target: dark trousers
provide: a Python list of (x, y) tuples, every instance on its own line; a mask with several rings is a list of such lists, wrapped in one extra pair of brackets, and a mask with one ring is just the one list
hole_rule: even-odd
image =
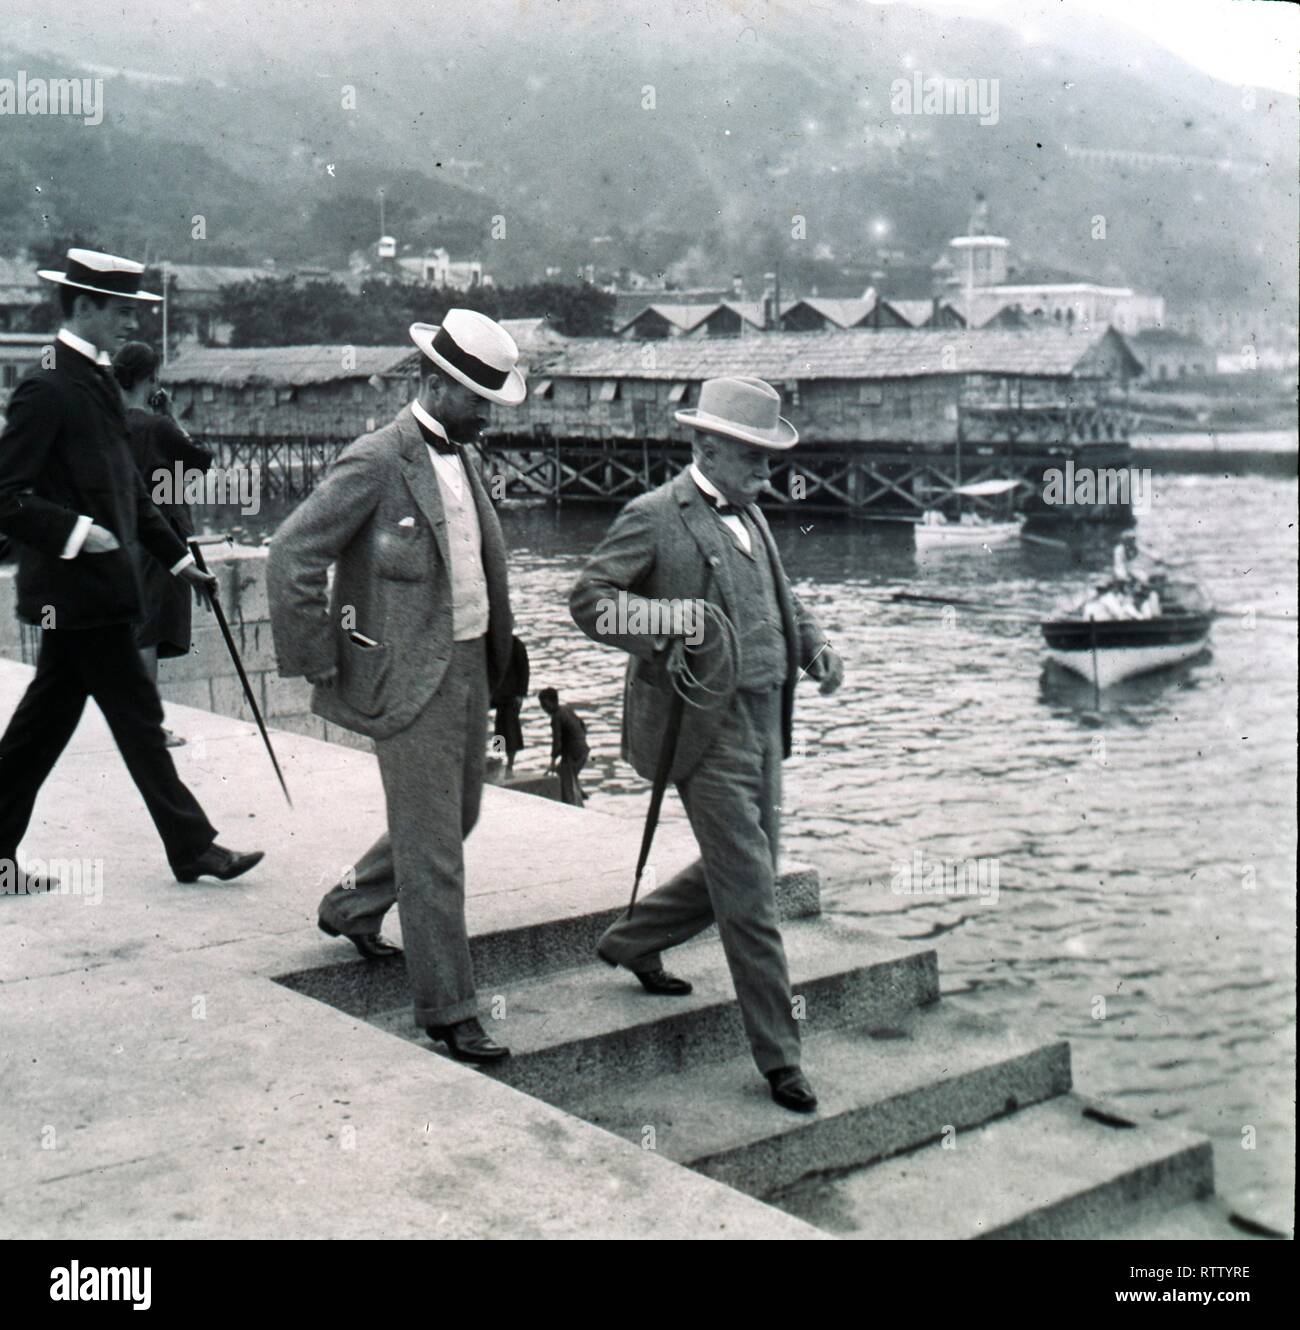
[(558, 769), (561, 788), (561, 802), (578, 807), (585, 807), (585, 795), (580, 783), (579, 776), (586, 763), (585, 754), (580, 760), (569, 756), (561, 756)]
[(446, 674), (430, 702), (408, 728), (374, 743), (387, 803), (388, 829), (320, 903), (319, 917), (342, 933), (378, 933), (386, 912), (397, 902), (417, 1025), (450, 1025), (477, 1015), (478, 1009), (466, 923), (463, 842), (478, 821), (484, 780), (488, 698), (485, 638), (456, 642)]
[(178, 776), (164, 738), (162, 703), (136, 648), (134, 626), (125, 624), (93, 629), (44, 630), (35, 674), (0, 741), (0, 862), (16, 859), (18, 845), (27, 829), (39, 791), (78, 726), (88, 697), (94, 699), (107, 721), (116, 744), (158, 830), (171, 866), (182, 866), (199, 856), (217, 836), (197, 801)]
[(631, 920), (625, 914), (605, 932), (599, 945), (604, 954), (634, 971), (658, 969), (661, 951), (687, 941), (716, 921), (755, 1061), (761, 1073), (800, 1063), (800, 1039), (776, 908), (775, 875), (779, 843), (782, 755), (781, 688), (760, 693), (738, 692), (725, 713), (714, 742), (687, 779), (677, 785), (702, 856), (636, 904)]

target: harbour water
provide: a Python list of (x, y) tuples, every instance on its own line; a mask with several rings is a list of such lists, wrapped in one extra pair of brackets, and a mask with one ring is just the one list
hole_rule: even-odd
[[(1218, 607), (1243, 612), (1216, 622), (1209, 652), (1178, 670), (1108, 690), (1097, 720), (1090, 686), (1045, 666), (1035, 624), (931, 607), (881, 603), (894, 587), (1035, 614), (1110, 567), (1109, 542), (1068, 550), (1039, 545), (918, 557), (906, 527), (813, 517), (779, 523), (777, 539), (797, 590), (816, 611), (847, 664), (845, 687), (829, 699), (803, 684), (795, 723), (802, 754), (786, 766), (784, 850), (822, 868), (827, 910), (897, 938), (937, 945), (947, 986), (988, 1011), (1072, 1041), (1077, 1082), (1135, 1113), (1177, 1121), (1214, 1139), (1220, 1190), (1235, 1207), (1272, 1223), (1290, 1222), (1293, 1162), (1296, 786), (1296, 627), (1246, 615), (1295, 613), (1297, 562), (1295, 481), (1157, 475), (1153, 504), (1137, 527), (1144, 550), (1202, 582)], [(639, 820), (645, 813), (646, 788), (617, 757), (622, 657), (582, 638), (567, 616), (567, 587), (610, 521), (609, 511), (567, 508), (505, 513), (518, 625), (532, 652), (532, 691), (551, 684), (586, 717), (593, 753), (584, 781), (591, 807)], [(918, 853), (924, 870), (975, 858), (996, 871), (997, 891), (959, 897), (899, 894)], [(550, 732), (536, 703), (526, 708), (521, 774), (546, 765)], [(685, 816), (670, 795), (664, 817)]]

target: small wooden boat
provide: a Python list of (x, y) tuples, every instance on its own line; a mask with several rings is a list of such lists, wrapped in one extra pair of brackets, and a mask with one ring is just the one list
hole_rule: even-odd
[[(1004, 520), (987, 518), (963, 507), (957, 521), (951, 521), (939, 510), (927, 510), (915, 528), (915, 541), (917, 549), (978, 548), (1005, 544), (1018, 539), (1025, 519), (1009, 516)], [(1023, 482), (1013, 479), (994, 479), (956, 486), (952, 492), (962, 498), (990, 499), (1009, 494)]]
[(1197, 656), (1207, 644), (1214, 613), (1200, 588), (1190, 583), (1160, 582), (1152, 582), (1160, 596), (1160, 613), (1150, 618), (1088, 618), (1085, 609), (1096, 599), (1093, 592), (1069, 610), (1041, 624), (1049, 659), (1103, 688), (1137, 676), (1173, 666)]
[(998, 522), (978, 521), (968, 514), (958, 523), (917, 523), (915, 529), (915, 541), (917, 548), (978, 548), (1009, 543), (1020, 537), (1024, 521)]

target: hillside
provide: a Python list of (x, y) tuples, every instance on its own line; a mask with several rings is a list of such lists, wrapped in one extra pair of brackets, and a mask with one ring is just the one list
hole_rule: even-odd
[[(1029, 44), (1005, 26), (847, 0), (798, 5), (583, 7), (506, 3), (330, 7), (278, 4), (251, 21), (234, 11), (180, 4), (158, 19), (155, 5), (123, 0), (112, 13), (55, 26), (36, 17), (10, 19), (5, 65), (66, 76), (69, 56), (176, 80), (113, 79), (106, 84), (107, 120), (97, 130), (64, 121), (10, 120), (0, 221), (6, 239), (52, 218), (182, 261), (211, 255), (331, 261), (378, 234), (376, 189), (386, 188), (389, 228), (405, 242), (480, 250), (499, 281), (530, 278), (546, 265), (673, 269), (687, 281), (741, 270), (754, 279), (779, 256), (793, 280), (854, 281), (876, 263), (880, 245), (925, 263), (964, 225), (976, 189), (990, 197), (994, 227), (1012, 239), (1018, 259), (1160, 290), (1175, 300), (1296, 303), (1295, 100), (1261, 92), (1254, 103), (1143, 41), (1081, 15), (1065, 42)], [(999, 81), (999, 121), (892, 114), (889, 84), (913, 71)], [(1078, 156), (1077, 149), (1139, 150), (1158, 159), (1145, 167)], [(188, 237), (192, 213), (209, 217), (208, 251)], [(806, 218), (807, 239), (790, 238), (794, 215)], [(1105, 216), (1107, 239), (1093, 240), (1093, 217)], [(344, 87), (356, 88), (355, 109), (343, 109)], [(505, 218), (505, 237), (492, 238), (493, 217)], [(65, 50), (48, 52), (57, 30)]]

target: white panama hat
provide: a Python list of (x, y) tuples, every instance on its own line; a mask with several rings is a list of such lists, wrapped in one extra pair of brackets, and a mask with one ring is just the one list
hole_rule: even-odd
[(518, 367), (519, 350), (513, 339), (498, 323), (478, 312), (460, 308), (448, 310), (441, 326), (419, 323), (410, 325), (409, 334), (424, 356), (457, 381), (491, 402), (508, 406), (519, 405), (526, 396), (526, 382)]

